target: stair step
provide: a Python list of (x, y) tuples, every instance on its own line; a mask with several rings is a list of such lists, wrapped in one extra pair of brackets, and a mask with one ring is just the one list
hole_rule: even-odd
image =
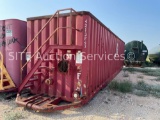
[(32, 78), (28, 81), (31, 82), (33, 82), (38, 80), (38, 78)]
[(43, 73), (41, 72), (35, 72), (34, 75), (41, 75)]
[(45, 66), (41, 66), (38, 68), (43, 69), (49, 69), (49, 67)]
[[(38, 59), (34, 65), (33, 65), (31, 70), (30, 70), (26, 76), (18, 89), (18, 92), (21, 93), (21, 92), (24, 88), (31, 87), (33, 86), (34, 88), (34, 84), (30, 84), (29, 82), (31, 78), (38, 77), (39, 80), (41, 76), (44, 77), (46, 76), (46, 73), (44, 72), (39, 72), (38, 69), (40, 65), (41, 67), (41, 65), (44, 60), (42, 59)], [(44, 51), (42, 54), (42, 56), (47, 55), (53, 48), (54, 47), (48, 46)]]
[(33, 87), (35, 85), (31, 84), (28, 84), (23, 87), (26, 88)]

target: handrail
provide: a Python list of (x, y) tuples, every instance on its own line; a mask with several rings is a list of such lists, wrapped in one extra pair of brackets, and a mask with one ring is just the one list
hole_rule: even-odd
[(1, 72), (0, 70), (1, 74), (1, 80), (0, 83), (2, 87), (3, 85), (3, 80), (2, 82), (3, 78), (3, 55), (0, 51), (0, 57), (1, 63), (0, 64)]
[(23, 70), (23, 69), (29, 62), (37, 53), (46, 43), (49, 39), (50, 41), (50, 39), (54, 34), (57, 30), (61, 29), (65, 29), (63, 28), (68, 29), (73, 29), (79, 31), (81, 30), (71, 27), (73, 28), (69, 27), (58, 27), (60, 28), (56, 28), (53, 32), (47, 39), (46, 41), (45, 39), (45, 41), (37, 50), (31, 57), (29, 61), (28, 61), (22, 66), (21, 70)]
[[(39, 35), (49, 23), (54, 17), (56, 17), (57, 14), (57, 21), (58, 23), (59, 13), (62, 11), (70, 10), (70, 14), (72, 20), (72, 17), (72, 13), (73, 11), (76, 15), (77, 13), (74, 9), (70, 8), (66, 8), (68, 9), (64, 9), (56, 11), (57, 12), (53, 15), (51, 17), (42, 28), (30, 42), (27, 46), (23, 51), (22, 53), (26, 53), (25, 52), (32, 43), (36, 40)], [(55, 31), (54, 29), (54, 31), (47, 39), (38, 49), (32, 56), (31, 55), (30, 61), (36, 54), (46, 43), (54, 34), (57, 30), (57, 33), (59, 29), (63, 29), (64, 28), (68, 29), (68, 28), (72, 29), (76, 29), (72, 27), (72, 25), (70, 27), (59, 27), (57, 22), (57, 27)], [(23, 70), (23, 68), (30, 62), (28, 61), (22, 66), (22, 62), (21, 64), (22, 68), (21, 66), (21, 70)], [(72, 21), (71, 19), (71, 25), (72, 23)], [(58, 38), (57, 39), (58, 41)]]
[(64, 9), (56, 11), (56, 12), (46, 23), (36, 35), (30, 42), (27, 46), (23, 51), (22, 53), (24, 53), (27, 49), (32, 43), (32, 42), (36, 40), (38, 36), (44, 29), (48, 24), (57, 14), (58, 12), (58, 15), (60, 11), (70, 10), (75, 12), (73, 13), (76, 13), (77, 15), (77, 13), (74, 9), (70, 8), (66, 8), (68, 9)]

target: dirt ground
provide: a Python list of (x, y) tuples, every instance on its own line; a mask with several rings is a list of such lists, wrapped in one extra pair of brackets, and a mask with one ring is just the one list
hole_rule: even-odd
[[(21, 119), (24, 120), (54, 120), (54, 119), (58, 120), (62, 119), (63, 120), (160, 120), (160, 99), (156, 98), (152, 96), (145, 97), (141, 97), (131, 94), (126, 94), (109, 90), (107, 87), (101, 91), (86, 105), (80, 108), (61, 111), (50, 113), (36, 113), (31, 110), (27, 110), (17, 106), (14, 102), (14, 100), (9, 101), (3, 100), (0, 101), (0, 120), (17, 120), (16, 117)], [(143, 81), (144, 79), (146, 83), (153, 84), (160, 84), (160, 82), (156, 81), (154, 81), (155, 77), (144, 76), (144, 75), (140, 73), (129, 74), (129, 77), (125, 78), (123, 76), (124, 71), (121, 71), (115, 78), (115, 80), (129, 80), (135, 83), (140, 80), (142, 79), (136, 77), (140, 74), (143, 76)], [(17, 116), (14, 114), (18, 114)]]

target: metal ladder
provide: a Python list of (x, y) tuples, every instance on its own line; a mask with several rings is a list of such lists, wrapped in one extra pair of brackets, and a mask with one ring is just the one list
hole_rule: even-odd
[[(42, 28), (31, 41), (28, 45), (24, 50), (23, 52), (27, 51), (28, 48), (33, 44), (35, 40), (37, 40), (39, 35), (50, 22), (53, 18), (57, 17), (57, 27), (53, 32), (43, 43), (31, 57), (29, 61), (28, 61), (22, 66), (21, 70), (23, 71), (23, 68), (26, 67), (30, 60), (31, 61), (34, 57), (46, 44), (54, 34), (59, 32), (60, 29), (69, 29), (73, 30), (82, 31), (78, 29), (72, 27), (72, 19), (73, 13), (76, 14), (77, 14), (77, 12), (71, 8), (69, 8), (67, 9), (58, 10), (46, 23)], [(37, 61), (32, 68), (28, 73), (25, 78), (24, 78), (22, 83), (18, 90), (18, 93), (21, 93), (22, 90), (26, 88), (29, 88), (34, 87), (32, 83), (34, 82), (32, 81), (40, 81), (41, 76), (43, 76), (44, 79), (49, 79), (47, 73), (37, 72), (37, 70), (38, 70), (45, 67), (45, 68), (48, 66), (45, 66), (41, 67), (42, 62), (46, 62), (48, 61), (41, 60), (37, 60)], [(69, 10), (70, 12), (70, 18), (71, 18), (70, 22), (70, 26), (63, 27), (59, 27), (59, 18), (60, 12), (67, 11), (65, 10)], [(42, 57), (44, 55), (50, 54), (50, 51), (54, 49), (58, 44), (59, 46), (59, 39), (57, 35), (57, 42), (56, 46), (53, 45), (49, 45), (47, 49), (42, 53), (41, 52)], [(72, 31), (70, 35), (71, 37), (72, 35)], [(72, 41), (71, 39), (71, 43), (72, 45)]]
[[(62, 104), (61, 106), (61, 101), (65, 102), (64, 101), (63, 95), (54, 95), (50, 96), (41, 91), (42, 84), (52, 85), (54, 82), (53, 77), (50, 77), (51, 74), (56, 74), (55, 70), (57, 69), (57, 62), (53, 60), (38, 59), (32, 67), (28, 72), (28, 73), (24, 79), (18, 90), (17, 98), (16, 99), (16, 103), (20, 105), (25, 107), (30, 108), (38, 112), (53, 112), (51, 111), (66, 109), (72, 107), (79, 106), (81, 105), (81, 101), (77, 101), (70, 103), (68, 99), (66, 104)], [(80, 30), (73, 27), (72, 26), (72, 15), (73, 13), (77, 15), (77, 13), (71, 8), (69, 9), (58, 10), (48, 21), (37, 34), (24, 50), (23, 52), (25, 52), (30, 45), (37, 39), (38, 39), (38, 36), (49, 23), (53, 18), (57, 18), (57, 27), (43, 43), (34, 53), (31, 57), (29, 61), (32, 61), (34, 57), (46, 44), (54, 34), (58, 33), (60, 29), (66, 29), (75, 30), (80, 32), (84, 31), (82, 29)], [(70, 50), (75, 50), (75, 49), (79, 50), (83, 48), (81, 46), (73, 45), (73, 42), (71, 38), (71, 45), (60, 45), (58, 36), (57, 35), (57, 40), (55, 44), (53, 45), (49, 44), (45, 50), (40, 53), (45, 59), (45, 55), (55, 54), (54, 52), (58, 50), (62, 50), (65, 51), (69, 49)], [(59, 23), (60, 11), (70, 10), (70, 16), (71, 20), (70, 21), (70, 25), (65, 27), (59, 27)], [(24, 67), (26, 67), (29, 62), (27, 62), (21, 67), (22, 71)], [(52, 67), (47, 65), (48, 62), (53, 63)], [(29, 95), (31, 91), (32, 96), (28, 96), (28, 93)], [(72, 39), (72, 33), (71, 31), (70, 36)], [(36, 82), (37, 85), (33, 84)], [(41, 70), (44, 69), (46, 70)]]
[(0, 51), (0, 91), (6, 90), (11, 88), (15, 88), (15, 85), (13, 81), (8, 72), (3, 63), (3, 55)]

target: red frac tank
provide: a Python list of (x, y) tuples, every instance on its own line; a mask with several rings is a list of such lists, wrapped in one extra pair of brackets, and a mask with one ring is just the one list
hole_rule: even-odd
[[(27, 74), (19, 88), (17, 97), (16, 101), (19, 105), (31, 108), (39, 112), (49, 112), (57, 110), (61, 110), (75, 106), (81, 106), (85, 104), (94, 97), (96, 93), (106, 86), (119, 72), (123, 66), (124, 47), (125, 43), (116, 35), (93, 15), (89, 12), (84, 11), (76, 12), (72, 9), (62, 9), (64, 10), (59, 10), (52, 16), (44, 16), (28, 18), (27, 21), (27, 38), (28, 46), (26, 50), (31, 53), (29, 60), (26, 64), (27, 68)], [(24, 89), (30, 89), (31, 93), (36, 95), (28, 98), (21, 96)], [(37, 52), (43, 57), (43, 59), (37, 58)], [(68, 103), (64, 105), (60, 105), (61, 101)], [(48, 60), (45, 60), (46, 56), (49, 56)], [(65, 55), (67, 60), (62, 59)], [(82, 59), (84, 55), (86, 59)], [(91, 55), (93, 59), (89, 59)], [(64, 12), (65, 10), (71, 13)], [(59, 59), (55, 58), (58, 57)]]

